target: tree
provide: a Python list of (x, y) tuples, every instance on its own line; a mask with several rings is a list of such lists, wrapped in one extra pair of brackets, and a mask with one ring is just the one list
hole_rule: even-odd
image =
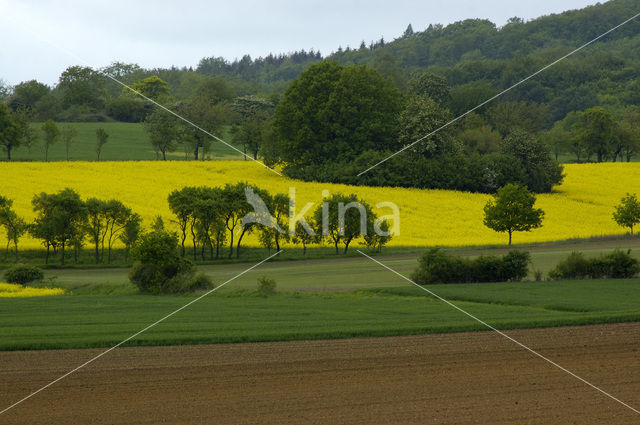
[(410, 23), (404, 32), (402, 38), (408, 38), (414, 35), (414, 31), (411, 24)]
[(141, 224), (142, 220), (138, 213), (132, 213), (127, 221), (123, 230), (119, 237), (120, 241), (125, 244), (126, 258), (128, 258), (132, 247), (137, 241), (141, 233)]
[(149, 134), (151, 144), (155, 151), (162, 154), (162, 159), (166, 161), (166, 153), (175, 151), (176, 147), (176, 140), (178, 136), (178, 123), (176, 118), (164, 111), (158, 109), (146, 117), (144, 124), (144, 128)]
[(100, 159), (100, 157), (103, 147), (107, 142), (109, 135), (101, 126), (100, 128), (96, 129), (96, 150), (98, 162)]
[(620, 204), (614, 210), (613, 217), (617, 224), (623, 227), (629, 227), (631, 235), (633, 235), (633, 226), (640, 223), (640, 203), (635, 194), (631, 195), (627, 193), (626, 197), (623, 197)]
[(534, 134), (545, 128), (550, 118), (550, 115), (548, 106), (534, 102), (514, 101), (498, 102), (491, 107), (487, 113), (488, 119), (492, 126), (504, 136), (506, 136), (515, 129), (519, 129)]
[[(133, 90), (153, 100), (157, 100), (168, 95), (169, 93), (169, 87), (168, 83), (157, 76), (153, 75), (135, 82), (130, 86)], [(131, 90), (124, 86), (122, 91), (126, 94), (136, 95)]]
[(86, 233), (87, 235), (94, 246), (94, 260), (97, 265), (100, 261), (100, 242), (105, 239), (108, 225), (107, 220), (107, 202), (96, 198), (91, 198), (84, 202), (87, 210)]
[[(404, 108), (399, 116), (399, 131), (398, 138), (402, 145), (408, 145), (415, 142), (444, 125), (451, 119), (450, 113), (441, 107), (433, 100), (427, 96), (415, 95), (409, 97)], [(461, 148), (454, 138), (452, 127), (447, 127), (414, 145), (410, 150), (422, 156), (428, 158), (457, 153)]]
[(21, 140), (18, 128), (15, 123), (11, 115), (8, 107), (4, 103), (0, 102), (0, 146), (6, 151), (8, 160), (11, 160), (11, 151), (20, 145)]
[[(106, 211), (107, 225), (106, 230), (108, 234), (107, 240), (108, 244), (108, 254), (107, 261), (110, 265), (111, 260), (112, 244), (122, 232), (125, 228), (132, 214), (131, 209), (127, 207), (120, 201), (113, 199), (106, 202)], [(102, 249), (104, 252), (104, 244)]]
[(26, 233), (27, 229), (26, 223), (22, 218), (18, 216), (16, 212), (11, 209), (13, 201), (0, 195), (0, 226), (4, 226), (7, 234), (7, 250), (12, 241), (14, 245), (15, 261), (18, 262), (18, 243), (20, 238)]
[(607, 110), (599, 106), (588, 109), (581, 114), (580, 119), (576, 125), (576, 138), (585, 146), (588, 153), (597, 155), (597, 161), (602, 162), (612, 152), (612, 143), (615, 132), (616, 124), (612, 114)]
[(69, 154), (71, 144), (73, 143), (73, 139), (77, 136), (77, 132), (76, 128), (68, 124), (67, 124), (62, 127), (60, 134), (61, 134), (61, 139), (65, 145), (66, 159), (68, 162), (70, 158)]
[(430, 98), (441, 107), (447, 105), (451, 99), (451, 94), (450, 94), (446, 78), (429, 72), (424, 72), (413, 77), (409, 82), (409, 93), (419, 96)]
[(337, 254), (339, 253), (338, 246), (340, 243), (344, 243), (344, 253), (346, 253), (351, 242), (356, 239), (367, 234), (367, 229), (371, 228), (373, 222), (376, 218), (370, 206), (365, 202), (358, 199), (357, 195), (353, 194), (349, 195), (335, 194), (323, 202), (314, 212), (314, 219), (317, 223), (321, 223), (322, 238), (329, 238), (333, 243)]
[(512, 242), (512, 233), (516, 231), (529, 231), (541, 227), (544, 214), (543, 210), (533, 208), (536, 200), (535, 196), (525, 187), (520, 186), (516, 184), (508, 184), (498, 190), (493, 200), (488, 201), (484, 208), (484, 225), (497, 232), (508, 232), (509, 236), (509, 246)]
[(8, 101), (7, 104), (13, 111), (23, 108), (34, 111), (38, 102), (44, 97), (50, 93), (51, 89), (46, 85), (35, 80), (31, 80), (29, 81), (20, 83), (14, 87), (13, 92)]
[(65, 109), (73, 105), (78, 106), (84, 106), (93, 109), (99, 109), (104, 106), (106, 93), (105, 90), (105, 77), (101, 74), (88, 67), (76, 66), (69, 67), (61, 74), (57, 88), (62, 94), (62, 104)]
[(33, 234), (37, 237), (44, 239), (48, 249), (50, 245), (60, 246), (61, 250), (61, 264), (64, 265), (65, 257), (65, 249), (69, 242), (74, 240), (81, 239), (83, 230), (86, 228), (87, 211), (84, 203), (76, 192), (71, 189), (67, 188), (55, 194), (48, 194), (44, 193), (34, 196), (32, 202), (34, 211), (37, 213)]
[(528, 132), (520, 128), (516, 128), (511, 131), (508, 136), (504, 138), (501, 144), (501, 152), (511, 156), (519, 161), (526, 173), (525, 181), (524, 182), (529, 189), (538, 193), (551, 191), (554, 185), (562, 183), (563, 177), (563, 168), (551, 158), (547, 145), (542, 142), (539, 138)]
[(45, 161), (48, 161), (48, 153), (50, 146), (57, 142), (60, 136), (60, 132), (56, 124), (53, 120), (49, 119), (43, 124), (41, 128), (44, 134), (45, 159)]
[(24, 107), (20, 107), (12, 113), (12, 117), (17, 128), (20, 145), (27, 148), (30, 153), (32, 146), (38, 141), (38, 131), (31, 125), (31, 121), (33, 121), (33, 112), (29, 109)]
[(196, 203), (198, 200), (198, 189), (193, 187), (185, 187), (181, 189), (172, 191), (168, 196), (169, 208), (177, 218), (176, 222), (180, 230), (181, 255), (185, 257), (185, 243), (187, 236), (187, 231), (189, 227), (191, 228), (193, 247), (193, 253), (194, 261), (196, 258), (196, 247), (197, 247), (195, 230), (196, 214)]
[[(292, 236), (292, 242), (295, 244), (301, 243), (303, 247), (303, 255), (307, 255), (306, 254), (307, 245), (314, 243), (320, 243), (321, 239), (321, 235), (318, 231), (313, 231), (316, 233), (309, 233), (305, 227), (301, 222), (296, 222), (295, 232)], [(310, 217), (304, 219), (309, 225), (313, 229), (317, 228), (315, 221)]]
[(371, 225), (367, 232), (364, 236), (364, 245), (371, 249), (376, 249), (377, 252), (381, 252), (382, 249), (392, 238), (388, 221), (378, 219), (374, 221), (370, 221)]
[(191, 275), (194, 267), (188, 260), (181, 257), (178, 250), (178, 240), (177, 235), (161, 230), (156, 230), (149, 233), (141, 235), (138, 241), (131, 250), (131, 256), (134, 262), (129, 275), (130, 280), (142, 291), (155, 294), (181, 292), (194, 288), (187, 281), (192, 280)]
[(292, 82), (276, 109), (274, 115), (274, 129), (280, 144), (278, 151), (285, 163), (295, 165), (323, 164), (330, 160), (349, 160), (366, 150), (395, 149), (399, 147), (396, 137), (397, 131), (397, 114), (401, 107), (400, 92), (386, 79), (373, 69), (362, 66), (351, 66), (345, 67), (335, 62), (325, 61), (311, 66)]

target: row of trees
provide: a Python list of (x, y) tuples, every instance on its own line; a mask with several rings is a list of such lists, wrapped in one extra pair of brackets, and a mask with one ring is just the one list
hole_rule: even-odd
[[(208, 251), (209, 259), (219, 259), (226, 244), (228, 247), (228, 258), (239, 257), (243, 237), (255, 232), (261, 244), (268, 249), (280, 250), (281, 245), (284, 241), (302, 245), (304, 254), (308, 245), (327, 241), (333, 245), (337, 254), (341, 243), (346, 254), (351, 243), (362, 237), (362, 244), (380, 250), (392, 237), (389, 231), (389, 223), (385, 220), (379, 220), (370, 206), (355, 195), (335, 194), (328, 198), (309, 216), (293, 225), (289, 224), (290, 212), (290, 200), (287, 194), (271, 194), (265, 190), (242, 183), (232, 185), (227, 184), (224, 188), (198, 187), (186, 187), (172, 192), (168, 198), (169, 206), (175, 217), (179, 230), (181, 250), (183, 257), (187, 254), (186, 241), (190, 239), (194, 261), (199, 256), (204, 260)], [(247, 190), (258, 196), (269, 215), (255, 210), (256, 206), (247, 202)], [(243, 222), (243, 218), (249, 214), (263, 214), (262, 220)], [(341, 214), (340, 209), (349, 204), (362, 206), (360, 210), (354, 208), (348, 209)], [(272, 224), (265, 226), (265, 220)]]
[[(187, 240), (191, 242), (193, 260), (217, 259), (224, 255), (222, 251), (228, 246), (228, 258), (240, 256), (242, 240), (249, 234), (256, 233), (259, 241), (266, 248), (279, 250), (284, 241), (302, 245), (304, 255), (308, 245), (330, 241), (337, 251), (341, 243), (346, 253), (351, 243), (363, 236), (363, 245), (380, 250), (391, 238), (387, 221), (377, 219), (370, 206), (353, 195), (336, 194), (325, 201), (326, 211), (320, 205), (313, 215), (298, 222), (293, 232), (289, 232), (289, 196), (281, 194), (272, 195), (265, 190), (241, 182), (223, 188), (201, 187), (187, 187), (172, 192), (167, 198), (178, 228), (182, 257), (187, 255)], [(79, 251), (89, 245), (93, 251), (95, 264), (112, 262), (112, 247), (119, 241), (124, 245), (127, 254), (143, 232), (141, 217), (120, 201), (91, 198), (84, 200), (73, 190), (68, 188), (53, 194), (42, 193), (34, 196), (31, 203), (36, 216), (32, 223), (28, 223), (15, 212), (12, 200), (0, 196), (0, 226), (5, 228), (7, 239), (7, 251), (12, 243), (17, 261), (19, 240), (27, 233), (41, 241), (46, 250), (45, 263), (49, 262), (50, 253), (60, 253), (60, 260), (63, 265), (70, 249), (77, 263)], [(270, 227), (260, 220), (243, 222), (243, 218), (254, 211), (254, 206), (248, 203), (246, 195), (247, 187), (259, 197), (268, 211), (274, 226)], [(163, 221), (159, 215), (151, 226), (151, 230), (165, 230)], [(351, 203), (362, 205), (362, 212), (356, 208), (347, 209), (342, 215), (340, 208)]]
[[(40, 131), (30, 124), (27, 111), (21, 109), (12, 113), (4, 104), (0, 103), (0, 147), (6, 152), (7, 160), (11, 160), (12, 153), (18, 148), (22, 146), (30, 150), (41, 141), (44, 152), (44, 160), (48, 162), (49, 150), (53, 144), (61, 142), (65, 145), (66, 159), (69, 160), (70, 156), (71, 147), (77, 135), (77, 131), (73, 126), (66, 124), (60, 128), (57, 123), (50, 119), (44, 122), (40, 127)], [(104, 145), (108, 142), (109, 135), (102, 127), (96, 128), (96, 141), (95, 150), (97, 157), (99, 161)]]

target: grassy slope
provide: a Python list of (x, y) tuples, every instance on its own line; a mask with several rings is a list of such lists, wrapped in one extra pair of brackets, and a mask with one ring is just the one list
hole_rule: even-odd
[[(77, 135), (70, 149), (70, 160), (83, 160), (92, 161), (98, 159), (95, 151), (96, 139), (95, 130), (101, 126), (109, 135), (108, 143), (102, 149), (101, 160), (152, 160), (157, 158), (151, 146), (148, 137), (141, 124), (133, 123), (107, 122), (109, 123), (68, 123), (77, 130)], [(30, 151), (22, 147), (12, 153), (12, 159), (22, 161), (44, 161), (44, 148), (42, 144), (42, 135), (40, 131), (41, 123), (33, 123), (34, 128), (39, 132), (40, 141)], [(211, 155), (215, 157), (224, 157), (228, 160), (238, 156), (236, 152), (217, 141), (212, 141), (211, 150)], [(49, 161), (66, 161), (66, 152), (64, 143), (59, 142), (50, 147), (49, 154)], [(180, 145), (177, 151), (170, 154), (169, 159), (184, 159), (185, 155)], [(58, 123), (59, 128), (68, 124), (64, 123)]]
[[(210, 295), (133, 340), (130, 345), (155, 345), (330, 338), (483, 330), (482, 326), (443, 303), (426, 296), (415, 287), (399, 286), (390, 288), (374, 288), (351, 292), (286, 292), (265, 299), (246, 291), (230, 291)], [(189, 296), (105, 295), (79, 295), (42, 298), (0, 299), (0, 350), (110, 346), (118, 342), (188, 302)], [(493, 325), (503, 329), (640, 320), (640, 279), (612, 281), (576, 281), (545, 283), (450, 285), (433, 285), (430, 289), (454, 301), (457, 305)]]

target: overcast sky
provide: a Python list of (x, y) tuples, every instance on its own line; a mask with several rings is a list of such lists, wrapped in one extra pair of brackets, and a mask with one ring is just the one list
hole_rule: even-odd
[(410, 22), (416, 32), (433, 23), (446, 24), (469, 18), (487, 18), (501, 27), (509, 17), (518, 16), (527, 20), (540, 16), (594, 4), (595, 0), (435, 0), (297, 1), (277, 0), (273, 1), (139, 0), (80, 1), (62, 0), (0, 0), (0, 79), (9, 84), (35, 79), (50, 84), (55, 84), (61, 72), (70, 65), (83, 64), (98, 68), (115, 61), (136, 63), (143, 67), (196, 66), (201, 57), (222, 56), (231, 60), (247, 53), (254, 57), (312, 48), (327, 55), (341, 46), (358, 46), (363, 39), (367, 42), (383, 37), (388, 41), (400, 36)]

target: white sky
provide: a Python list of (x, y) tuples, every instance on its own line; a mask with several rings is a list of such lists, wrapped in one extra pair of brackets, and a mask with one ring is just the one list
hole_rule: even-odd
[(387, 42), (401, 35), (410, 22), (415, 31), (423, 30), (431, 23), (446, 24), (469, 18), (487, 18), (501, 26), (512, 16), (528, 19), (594, 4), (596, 0), (400, 0), (390, 1), (370, 0), (340, 1), (336, 0), (310, 1), (276, 0), (269, 1), (143, 0), (74, 1), (70, 0), (0, 0), (0, 79), (9, 84), (35, 79), (48, 84), (55, 84), (61, 72), (68, 66), (79, 64), (101, 67), (115, 61), (137, 63), (143, 67), (196, 66), (201, 57), (222, 56), (231, 60), (247, 53), (254, 57), (312, 48), (326, 55), (342, 46), (357, 47), (363, 39), (368, 43), (383, 36)]

